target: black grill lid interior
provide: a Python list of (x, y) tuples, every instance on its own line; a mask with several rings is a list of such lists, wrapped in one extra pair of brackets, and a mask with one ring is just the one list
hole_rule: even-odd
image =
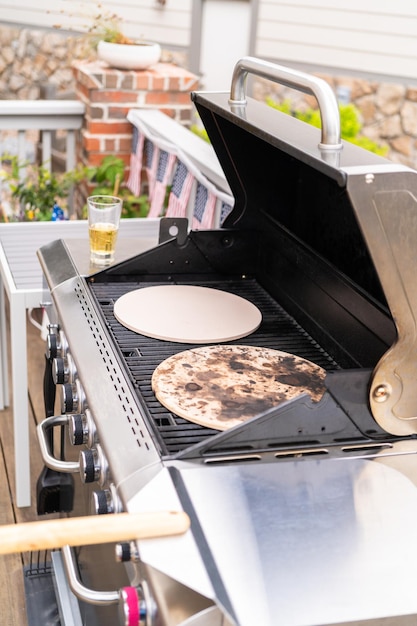
[(389, 161), (344, 141), (337, 163), (326, 160), (326, 155), (320, 149), (320, 130), (248, 97), (243, 113), (237, 114), (229, 103), (229, 93), (193, 93), (193, 100), (225, 173), (235, 199), (235, 206), (224, 225), (226, 227), (261, 231), (267, 237), (274, 225), (283, 228), (381, 302), (385, 303), (378, 278), (356, 220), (346, 187), (347, 175), (343, 168), (354, 165), (375, 166)]

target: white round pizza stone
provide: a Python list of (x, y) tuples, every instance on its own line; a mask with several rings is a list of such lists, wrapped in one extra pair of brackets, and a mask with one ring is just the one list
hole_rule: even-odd
[(200, 344), (224, 342), (241, 338), (250, 334), (258, 328), (262, 319), (261, 313), (255, 305), (242, 297), (221, 290), (191, 285), (159, 285), (139, 289), (126, 293), (115, 302), (114, 315), (121, 324), (129, 329), (148, 337), (175, 342)]

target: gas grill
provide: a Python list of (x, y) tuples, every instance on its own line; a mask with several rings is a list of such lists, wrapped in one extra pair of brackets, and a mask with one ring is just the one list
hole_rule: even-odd
[[(119, 602), (123, 623), (150, 626), (301, 626), (325, 624), (414, 624), (417, 611), (413, 564), (417, 552), (417, 453), (417, 399), (415, 388), (416, 293), (415, 286), (417, 173), (340, 140), (338, 109), (330, 88), (320, 79), (248, 57), (237, 64), (230, 93), (194, 93), (193, 100), (215, 148), (235, 198), (235, 207), (220, 230), (190, 231), (182, 218), (162, 218), (159, 246), (89, 276), (81, 275), (65, 241), (55, 241), (38, 252), (52, 298), (49, 344), (55, 345), (53, 366), (67, 373), (60, 382), (64, 415), (47, 418), (39, 430), (44, 461), (51, 469), (81, 474), (76, 503), (92, 501), (98, 514), (129, 512), (182, 508), (190, 516), (191, 528), (184, 536), (117, 545), (123, 564), (116, 564), (109, 553), (98, 569), (88, 548), (54, 554), (54, 561), (61, 562), (80, 601), (79, 624), (115, 624), (113, 606)], [(199, 346), (151, 338), (127, 329), (114, 316), (114, 303), (126, 293), (147, 287), (176, 284), (207, 287), (238, 295), (260, 308), (263, 322), (252, 334), (226, 344), (269, 348), (307, 359), (326, 370), (325, 393), (316, 403), (306, 393), (266, 410), (239, 425), (222, 431), (207, 428), (176, 415), (157, 400), (150, 381), (157, 366), (173, 355)], [(246, 97), (245, 80), (249, 72), (315, 95), (322, 113), (321, 131)], [(56, 460), (44, 440), (48, 427), (68, 425), (72, 443), (82, 445), (79, 461)], [(109, 598), (98, 591), (81, 591), (72, 569), (76, 558), (82, 585), (109, 584), (110, 573), (135, 594), (122, 592)]]

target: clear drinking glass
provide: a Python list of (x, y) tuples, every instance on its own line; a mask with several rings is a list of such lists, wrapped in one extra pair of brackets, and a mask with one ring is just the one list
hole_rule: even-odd
[(90, 251), (90, 260), (95, 265), (102, 266), (106, 266), (113, 263), (122, 207), (122, 200), (116, 196), (99, 195), (87, 197)]

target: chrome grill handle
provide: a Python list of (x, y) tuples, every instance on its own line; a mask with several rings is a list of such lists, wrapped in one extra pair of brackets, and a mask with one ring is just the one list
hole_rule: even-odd
[(308, 94), (313, 95), (317, 100), (320, 112), (322, 125), (320, 149), (325, 150), (338, 150), (342, 149), (340, 126), (340, 118), (337, 100), (329, 84), (325, 81), (315, 76), (253, 57), (248, 56), (241, 59), (236, 63), (232, 78), (229, 104), (233, 107), (244, 107), (246, 103), (245, 87), (247, 75), (250, 73)]
[(68, 415), (60, 415), (58, 416), (52, 416), (45, 419), (37, 425), (37, 434), (42, 458), (45, 465), (50, 469), (65, 473), (74, 473), (79, 472), (80, 467), (79, 462), (68, 461), (64, 461), (57, 459), (51, 454), (47, 434), (50, 429), (56, 426), (64, 426), (68, 424)]
[(155, 611), (150, 609), (153, 605), (148, 592), (147, 585), (144, 583), (138, 587), (127, 586), (115, 591), (101, 591), (93, 590), (84, 586), (78, 578), (71, 547), (67, 545), (61, 548), (62, 559), (68, 583), (71, 590), (78, 599), (84, 602), (98, 606), (119, 605), (119, 614), (120, 624), (136, 626), (152, 626), (154, 623), (153, 617)]
[(67, 545), (62, 547), (61, 552), (69, 586), (77, 598), (89, 604), (100, 605), (105, 605), (118, 604), (120, 595), (118, 591), (98, 591), (92, 590), (84, 586), (78, 578), (76, 572), (71, 547)]

